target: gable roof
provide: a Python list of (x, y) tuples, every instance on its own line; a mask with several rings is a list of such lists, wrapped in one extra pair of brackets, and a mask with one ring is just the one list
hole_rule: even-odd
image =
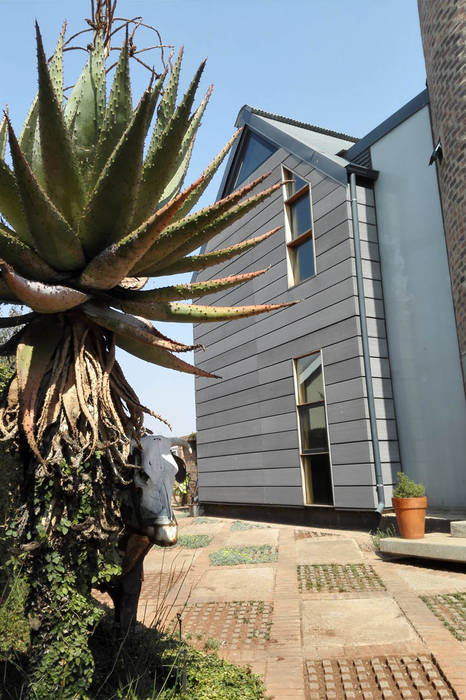
[[(346, 167), (349, 161), (336, 154), (348, 149), (354, 145), (357, 139), (342, 133), (332, 131), (260, 110), (245, 104), (239, 112), (235, 123), (236, 127), (245, 127), (249, 130), (262, 136), (271, 143), (288, 151), (317, 169), (340, 184), (347, 184), (347, 179)], [(224, 196), (228, 176), (236, 155), (244, 142), (240, 139), (236, 144), (230, 155), (219, 190), (218, 198)]]

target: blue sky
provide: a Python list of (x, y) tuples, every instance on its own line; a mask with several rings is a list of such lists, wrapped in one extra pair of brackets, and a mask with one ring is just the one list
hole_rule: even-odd
[[(160, 31), (164, 43), (185, 48), (182, 84), (186, 85), (200, 62), (208, 58), (199, 94), (200, 99), (210, 83), (214, 83), (214, 91), (200, 131), (191, 166), (191, 179), (195, 178), (232, 135), (237, 112), (245, 103), (277, 114), (360, 137), (369, 131), (425, 87), (425, 72), (420, 35), (416, 0), (295, 0), (286, 4), (281, 0), (237, 0), (233, 3), (219, 0), (119, 0), (117, 15), (124, 17), (141, 16)], [(85, 27), (83, 18), (90, 16), (90, 0), (0, 0), (0, 25), (3, 31), (0, 47), (0, 105), (2, 110), (7, 103), (15, 127), (19, 132), (36, 89), (34, 18), (39, 21), (47, 53), (52, 52), (63, 21), (68, 20), (68, 36)], [(144, 403), (165, 417), (172, 425), (174, 434), (185, 434), (195, 430), (193, 378), (149, 365), (122, 352), (119, 358), (128, 379)], [(160, 324), (161, 331), (188, 342), (192, 338), (191, 325)], [(68, 54), (69, 69), (65, 76), (65, 84), (73, 83), (85, 52), (75, 51)], [(146, 85), (146, 71), (134, 71), (133, 95), (135, 99)], [(221, 172), (202, 199), (204, 205), (215, 199)], [(167, 434), (165, 427), (148, 419), (148, 426)], [(140, 46), (147, 45), (150, 36), (141, 34)], [(154, 53), (150, 62), (159, 65), (158, 54)]]

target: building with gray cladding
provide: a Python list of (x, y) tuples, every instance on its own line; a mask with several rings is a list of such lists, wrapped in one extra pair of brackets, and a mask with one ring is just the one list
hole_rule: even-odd
[(337, 522), (352, 513), (365, 519), (391, 505), (392, 486), (400, 469), (425, 484), (431, 508), (466, 508), (466, 408), (435, 164), (428, 165), (433, 150), (427, 90), (423, 92), (361, 140), (244, 106), (236, 122), (244, 129), (227, 165), (219, 198), (269, 171), (268, 184), (284, 183), (275, 193), (207, 245), (206, 252), (238, 243), (281, 226), (279, 231), (238, 257), (196, 275), (199, 281), (268, 268), (268, 272), (240, 286), (209, 296), (208, 303), (222, 306), (302, 300), (298, 304), (256, 317), (218, 324), (197, 324), (194, 329), (195, 342), (205, 344), (206, 350), (196, 352), (196, 365), (222, 379), (196, 378), (197, 441), (200, 503), (210, 512), (246, 513), (305, 522)]

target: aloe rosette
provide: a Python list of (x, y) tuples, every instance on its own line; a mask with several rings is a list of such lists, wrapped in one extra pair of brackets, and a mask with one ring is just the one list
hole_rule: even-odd
[[(223, 321), (250, 316), (286, 306), (281, 304), (213, 308), (198, 302), (203, 296), (242, 283), (265, 271), (261, 271), (203, 282), (143, 289), (150, 278), (200, 270), (227, 260), (258, 244), (276, 230), (227, 248), (205, 254), (195, 254), (197, 249), (270, 195), (279, 185), (251, 194), (264, 178), (260, 178), (208, 207), (190, 214), (232, 145), (237, 133), (192, 185), (183, 186), (195, 138), (211, 92), (211, 87), (196, 110), (192, 106), (205, 63), (201, 64), (182, 99), (177, 97), (182, 51), (171, 69), (149, 85), (134, 109), (132, 105), (128, 42), (123, 42), (108, 98), (106, 94), (106, 50), (102, 36), (96, 32), (86, 65), (66, 101), (63, 90), (63, 33), (51, 60), (47, 62), (37, 25), (38, 91), (18, 139), (6, 114), (0, 128), (0, 301), (29, 306), (28, 314), (3, 321), (3, 325), (22, 325), (2, 349), (4, 353), (16, 352), (16, 371), (0, 408), (0, 431), (4, 440), (24, 437), (44, 475), (65, 458), (76, 464), (97, 449), (106, 451), (116, 480), (124, 482), (129, 443), (142, 431), (144, 408), (127, 382), (115, 358), (115, 344), (142, 359), (171, 369), (203, 376), (212, 376), (177, 356), (193, 348), (162, 335), (152, 321), (203, 322)], [(4, 158), (7, 139), (11, 155), (11, 168)]]

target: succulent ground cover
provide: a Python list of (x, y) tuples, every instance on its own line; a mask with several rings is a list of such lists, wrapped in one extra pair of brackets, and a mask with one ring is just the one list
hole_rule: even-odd
[(180, 534), (178, 538), (178, 544), (179, 546), (191, 549), (201, 548), (205, 547), (209, 545), (212, 539), (212, 537), (206, 534)]
[(261, 529), (270, 527), (269, 525), (258, 523), (253, 523), (245, 521), (238, 520), (233, 522), (230, 529), (232, 532), (239, 531), (254, 529)]
[(244, 564), (269, 563), (277, 561), (278, 557), (278, 553), (277, 548), (270, 545), (249, 545), (251, 546), (231, 547), (224, 547), (219, 550), (209, 554), (210, 561), (213, 566), (228, 566)]
[(385, 590), (385, 586), (372, 566), (364, 564), (350, 564), (346, 565), (336, 564), (314, 564), (312, 565), (297, 565), (297, 572), (299, 589), (301, 592), (308, 591), (346, 592), (357, 591)]
[(453, 593), (449, 594), (425, 595), (420, 597), (429, 608), (442, 622), (459, 641), (466, 641), (466, 593)]

